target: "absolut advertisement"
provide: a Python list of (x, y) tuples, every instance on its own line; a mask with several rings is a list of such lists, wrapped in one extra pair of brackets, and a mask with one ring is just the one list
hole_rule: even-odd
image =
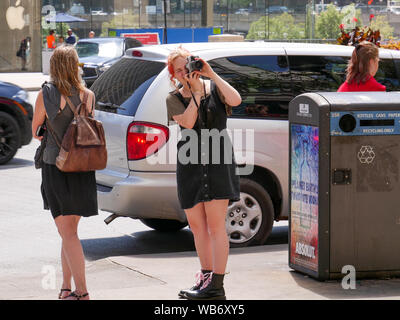
[(291, 226), (291, 245), (290, 263), (318, 272), (318, 180), (319, 132), (319, 128), (307, 125), (291, 124), (291, 208), (290, 220)]

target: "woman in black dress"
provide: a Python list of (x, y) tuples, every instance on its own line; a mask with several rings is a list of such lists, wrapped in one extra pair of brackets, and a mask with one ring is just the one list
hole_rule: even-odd
[[(51, 126), (53, 133), (48, 128), (45, 133), (46, 137), (46, 144), (43, 155), (42, 178), (42, 194), (45, 209), (50, 209), (62, 241), (61, 259), (63, 274), (63, 282), (58, 299), (81, 300), (89, 299), (86, 286), (85, 273), (85, 261), (81, 243), (77, 234), (78, 224), (81, 217), (88, 217), (98, 214), (95, 172), (74, 172), (68, 173), (60, 171), (55, 164), (59, 149), (53, 134), (57, 135), (60, 142), (73, 118), (73, 113), (64, 97), (68, 96), (75, 106), (79, 105), (87, 95), (87, 106), (89, 114), (93, 115), (93, 109), (95, 98), (93, 92), (84, 87), (78, 68), (78, 56), (74, 47), (70, 46), (61, 46), (55, 49), (50, 61), (50, 70), (51, 82), (44, 84), (37, 97), (32, 125), (33, 138), (41, 140), (43, 136), (36, 136), (38, 127), (45, 123), (47, 127)], [(71, 278), (74, 279), (76, 290), (71, 293)]]
[[(207, 62), (196, 57), (202, 64), (201, 70), (188, 73), (186, 65), (191, 54), (180, 46), (169, 55), (167, 65), (173, 83), (179, 82), (181, 86), (167, 96), (168, 121), (174, 121), (180, 125), (182, 132), (182, 138), (178, 143), (177, 179), (178, 195), (182, 207), (185, 211), (189, 224), (194, 236), (196, 250), (200, 260), (201, 270), (197, 275), (197, 282), (192, 288), (180, 291), (179, 295), (184, 298), (191, 299), (226, 299), (223, 282), (229, 251), (229, 240), (226, 233), (225, 220), (229, 201), (238, 201), (240, 197), (239, 182), (231, 142), (226, 132), (227, 115), (233, 107), (241, 104), (241, 97), (235, 89), (215, 73)], [(206, 77), (211, 80), (202, 80), (200, 76)], [(220, 138), (219, 143), (214, 144)]]

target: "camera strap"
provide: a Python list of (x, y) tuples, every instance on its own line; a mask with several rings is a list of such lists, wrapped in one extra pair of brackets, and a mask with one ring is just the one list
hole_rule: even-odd
[[(198, 110), (199, 110), (200, 107), (196, 100), (192, 91), (191, 88), (190, 84), (188, 82), (189, 89), (193, 99)], [(205, 81), (203, 79), (203, 86), (204, 98), (206, 95)]]
[[(202, 108), (200, 108), (202, 100), (200, 98), (200, 106), (197, 102), (191, 89), (191, 87), (189, 83), (188, 82), (189, 89), (195, 104), (197, 108), (198, 116), (198, 122), (201, 128), (202, 126), (201, 124), (206, 121), (202, 121), (202, 118), (204, 114)], [(203, 79), (203, 86), (204, 98), (206, 95), (205, 81)]]

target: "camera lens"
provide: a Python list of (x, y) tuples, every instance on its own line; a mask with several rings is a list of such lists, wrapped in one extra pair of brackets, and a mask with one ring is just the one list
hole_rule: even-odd
[(196, 62), (195, 60), (195, 69), (200, 70), (202, 69), (203, 65), (202, 61), (197, 60)]

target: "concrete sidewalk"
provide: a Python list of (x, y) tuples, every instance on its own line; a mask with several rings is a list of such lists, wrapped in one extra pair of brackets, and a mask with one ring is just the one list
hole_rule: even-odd
[(50, 77), (49, 75), (44, 75), (43, 73), (33, 72), (27, 72), (21, 73), (15, 72), (17, 73), (0, 73), (0, 81), (12, 83), (19, 86), (24, 89), (28, 91), (39, 91), (44, 81), (49, 81)]
[[(227, 269), (228, 273), (225, 278), (225, 288), (228, 300), (317, 300), (340, 299), (400, 299), (400, 279), (374, 280), (357, 280), (356, 290), (344, 290), (341, 285), (341, 281), (332, 281), (320, 282), (292, 270), (288, 266), (288, 251), (287, 244), (280, 244), (243, 248), (231, 249)], [(178, 300), (178, 290), (191, 286), (194, 281), (194, 273), (198, 267), (198, 259), (195, 252), (175, 252), (158, 254), (145, 254), (130, 256), (118, 256), (92, 261), (87, 261), (87, 280), (91, 297), (95, 300)], [(3, 284), (0, 289), (0, 298), (13, 299), (55, 300), (58, 293), (59, 288), (43, 289), (47, 275), (38, 273), (24, 276), (19, 275), (18, 283), (25, 283), (23, 288), (13, 285), (10, 281), (9, 276), (0, 276), (0, 280)], [(57, 269), (57, 283), (61, 283), (60, 273)]]

